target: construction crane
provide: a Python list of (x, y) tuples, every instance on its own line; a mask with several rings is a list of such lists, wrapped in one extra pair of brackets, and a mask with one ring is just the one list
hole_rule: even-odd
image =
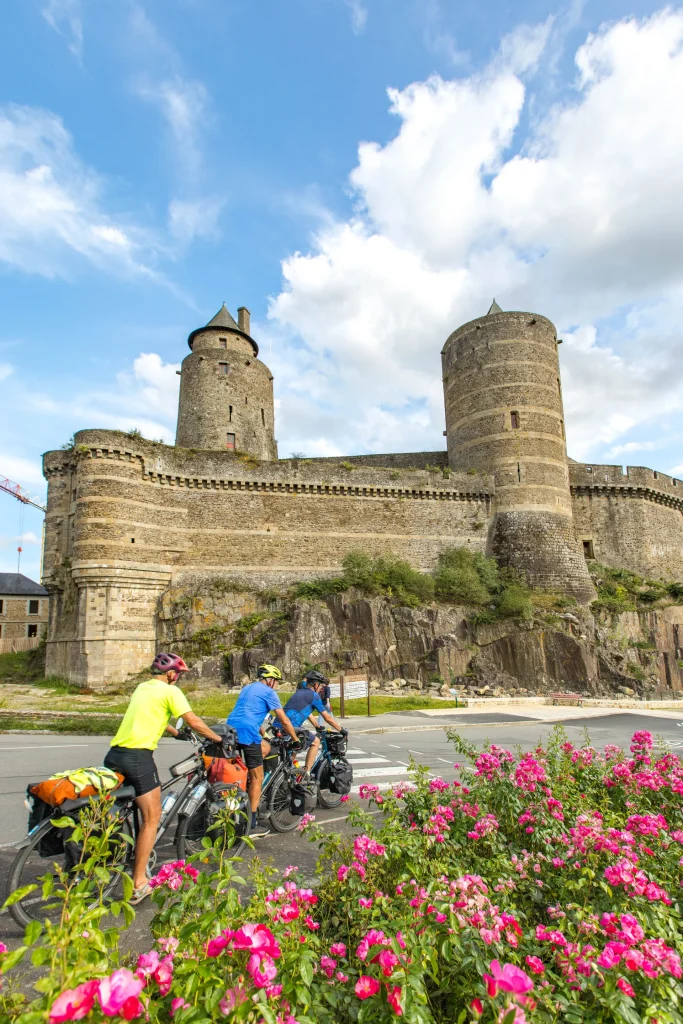
[(0, 489), (10, 494), (22, 503), (33, 506), (45, 513), (47, 509), (46, 505), (42, 504), (26, 491), (18, 484), (5, 477), (0, 476)]
[[(5, 477), (0, 476), (0, 490), (1, 490), (13, 496), (25, 506), (30, 505), (46, 514), (47, 507), (26, 491), (18, 484)], [(21, 556), (23, 548), (18, 545), (17, 552), (17, 572), (20, 572)], [(19, 533), (19, 540), (22, 540), (23, 528), (23, 508), (21, 511)], [(42, 574), (42, 558), (41, 560), (41, 576)]]

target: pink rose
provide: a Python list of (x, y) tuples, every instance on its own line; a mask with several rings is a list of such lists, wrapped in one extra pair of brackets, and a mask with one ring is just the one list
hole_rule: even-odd
[(518, 995), (522, 995), (533, 989), (533, 981), (522, 969), (511, 964), (500, 965), (499, 961), (495, 960), (490, 963), (491, 973), (499, 989)]
[(144, 981), (134, 976), (130, 970), (123, 968), (113, 972), (110, 977), (101, 979), (98, 984), (98, 997), (102, 1011), (107, 1016), (123, 1015), (128, 1019), (132, 1019), (140, 1014), (141, 1008), (138, 997), (144, 986)]
[(402, 992), (402, 989), (400, 985), (392, 986), (387, 985), (387, 1001), (396, 1015), (402, 1015), (403, 1011), (400, 1000)]
[(636, 997), (635, 996), (635, 991), (631, 984), (627, 980), (623, 978), (619, 978), (617, 982), (617, 986), (623, 993), (632, 998)]
[(253, 953), (249, 958), (247, 965), (247, 970), (251, 975), (255, 985), (259, 988), (263, 988), (275, 979), (277, 973), (277, 969), (273, 959), (267, 954)]
[(343, 942), (338, 942), (331, 945), (330, 950), (331, 955), (344, 957), (346, 954), (346, 946)]
[(92, 1009), (99, 984), (96, 979), (82, 984), (71, 990), (66, 990), (59, 995), (53, 1003), (49, 1012), (49, 1018), (50, 1024), (60, 1024), (67, 1021), (80, 1020), (89, 1014)]
[(263, 924), (246, 923), (233, 935), (233, 948), (265, 953), (276, 959), (281, 955), (280, 948), (273, 934), (267, 926)]
[(532, 971), (537, 974), (543, 974), (545, 969), (543, 962), (537, 957), (533, 956), (526, 956), (525, 961)]
[(171, 1004), (170, 1013), (171, 1018), (173, 1018), (176, 1012), (180, 1009), (190, 1008), (190, 1004), (185, 1001), (182, 997), (177, 997), (172, 1000)]
[(358, 980), (355, 986), (355, 992), (359, 999), (364, 1000), (377, 994), (380, 989), (380, 982), (376, 979), (370, 976), (361, 975)]

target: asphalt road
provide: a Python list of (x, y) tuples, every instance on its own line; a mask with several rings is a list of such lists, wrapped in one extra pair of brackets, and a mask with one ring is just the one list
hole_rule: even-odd
[[(353, 719), (346, 721), (351, 732), (348, 756), (354, 767), (354, 794), (363, 783), (389, 785), (407, 776), (410, 759), (427, 766), (432, 774), (451, 780), (455, 777), (453, 748), (446, 736), (445, 727), (455, 727), (468, 740), (481, 745), (487, 740), (512, 749), (517, 746), (530, 749), (547, 738), (554, 725), (513, 716), (506, 723), (499, 714), (477, 715), (477, 724), (454, 713), (441, 725), (417, 715), (404, 718), (403, 732), (353, 734)], [(95, 737), (22, 734), (0, 734), (0, 891), (4, 891), (4, 882), (14, 854), (12, 844), (25, 835), (27, 814), (23, 802), (27, 784), (48, 777), (54, 772), (102, 762), (108, 746), (107, 737)], [(577, 743), (582, 742), (586, 728), (594, 745), (600, 749), (608, 742), (627, 747), (634, 730), (645, 729), (661, 737), (674, 749), (683, 749), (683, 721), (652, 716), (617, 713), (598, 717), (575, 718), (564, 723), (568, 738)], [(254, 853), (247, 853), (246, 860), (256, 856), (280, 869), (295, 863), (312, 876), (318, 850), (296, 832), (285, 835), (272, 834), (256, 840)], [(182, 759), (186, 748), (172, 740), (161, 740), (156, 757), (162, 778), (166, 778), (170, 765)], [(152, 911), (143, 905), (128, 940), (136, 948), (142, 948), (147, 940), (146, 922)], [(345, 830), (346, 804), (336, 809), (316, 811), (316, 819), (336, 830)], [(0, 940), (17, 942), (21, 934), (4, 912), (0, 917)], [(162, 860), (173, 856), (171, 847), (160, 852)], [(379, 716), (372, 724), (380, 728), (383, 720)]]

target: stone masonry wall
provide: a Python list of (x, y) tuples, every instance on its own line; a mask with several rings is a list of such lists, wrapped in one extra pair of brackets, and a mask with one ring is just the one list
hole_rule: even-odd
[(465, 545), (483, 551), (490, 517), (491, 480), (483, 474), (444, 476), (440, 470), (399, 470), (359, 465), (351, 470), (337, 463), (265, 462), (223, 451), (191, 452), (108, 431), (81, 431), (72, 452), (50, 452), (44, 461), (50, 496), (46, 523), (45, 582), (54, 598), (48, 641), (48, 669), (94, 685), (135, 673), (148, 663), (154, 648), (154, 613), (159, 596), (171, 580), (227, 575), (249, 586), (263, 586), (338, 571), (344, 554), (357, 549), (372, 555), (394, 552), (420, 568), (433, 567), (442, 548)]
[(595, 559), (610, 566), (627, 568), (641, 575), (681, 579), (683, 575), (683, 482), (643, 467), (630, 467), (624, 472), (620, 466), (607, 466), (572, 464), (570, 468), (575, 532), (579, 540), (592, 542)]

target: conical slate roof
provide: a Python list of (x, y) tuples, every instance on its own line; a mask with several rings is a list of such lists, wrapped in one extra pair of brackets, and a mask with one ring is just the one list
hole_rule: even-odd
[(188, 338), (188, 345), (192, 350), (194, 339), (196, 335), (207, 330), (228, 330), (239, 334), (248, 339), (254, 350), (254, 354), (258, 356), (258, 346), (252, 338), (242, 330), (232, 316), (224, 303), (222, 307), (208, 323), (203, 327), (198, 328), (191, 332)]
[(223, 303), (222, 307), (212, 319), (207, 323), (206, 327), (218, 327), (239, 330), (238, 324), (235, 321), (224, 303)]
[(488, 311), (487, 315), (491, 315), (503, 312), (503, 311), (494, 298), (491, 306)]

